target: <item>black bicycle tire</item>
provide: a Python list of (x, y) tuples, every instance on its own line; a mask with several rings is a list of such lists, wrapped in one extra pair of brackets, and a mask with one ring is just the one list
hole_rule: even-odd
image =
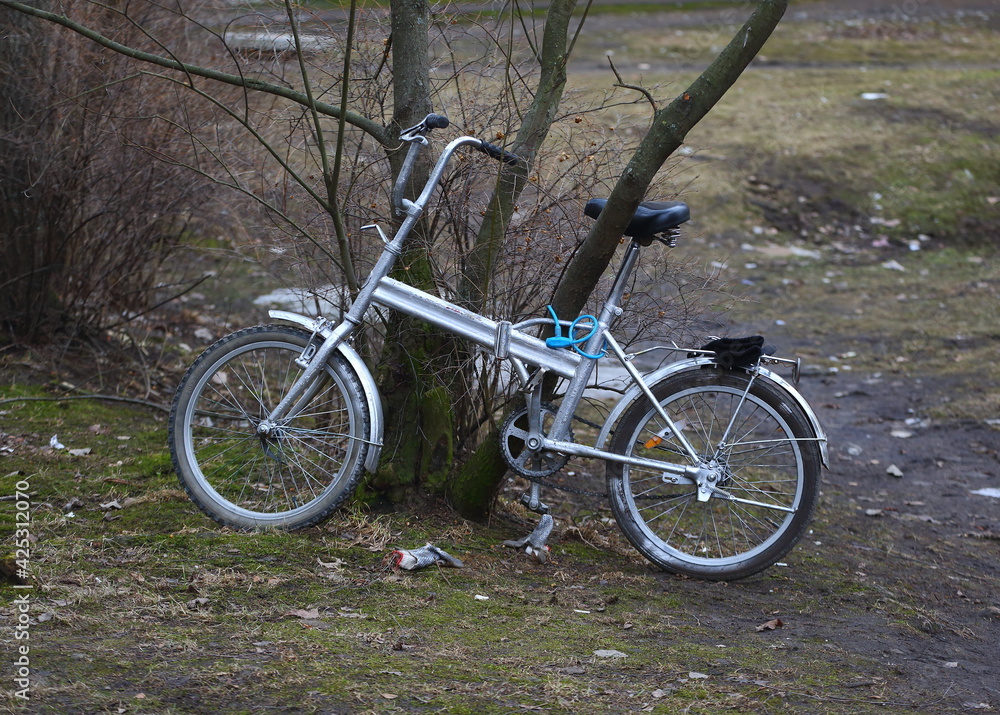
[[(201, 510), (220, 524), (240, 530), (252, 530), (272, 528), (290, 530), (308, 527), (327, 519), (352, 493), (363, 474), (371, 419), (362, 383), (351, 365), (338, 353), (328, 360), (327, 373), (343, 400), (350, 424), (342, 466), (318, 495), (299, 506), (287, 510), (261, 511), (246, 508), (223, 496), (202, 472), (194, 442), (192, 420), (198, 401), (213, 378), (235, 358), (266, 347), (284, 350), (290, 360), (298, 356), (310, 338), (309, 332), (286, 326), (262, 325), (240, 330), (221, 339), (210, 347), (193, 363), (178, 386), (169, 420), (168, 437), (173, 464), (183, 489)], [(248, 428), (243, 441), (253, 441)], [(272, 396), (273, 407), (281, 396)]]
[[(650, 561), (666, 571), (708, 580), (735, 580), (748, 577), (770, 567), (788, 553), (801, 538), (810, 523), (818, 498), (821, 456), (813, 425), (796, 401), (780, 385), (764, 378), (756, 377), (749, 391), (749, 403), (760, 409), (795, 438), (787, 441), (796, 462), (795, 512), (784, 518), (775, 532), (744, 555), (735, 555), (713, 559), (684, 552), (676, 544), (693, 535), (671, 531), (672, 544), (650, 527), (641, 512), (649, 508), (645, 500), (641, 509), (631, 493), (631, 467), (608, 461), (607, 478), (609, 498), (613, 512), (623, 533), (638, 551)], [(651, 387), (652, 391), (659, 403), (668, 405), (693, 395), (713, 393), (733, 397), (743, 392), (750, 378), (747, 372), (702, 366), (671, 375)], [(618, 454), (632, 454), (646, 420), (653, 415), (653, 407), (646, 397), (640, 397), (623, 414), (616, 427), (609, 450)], [(730, 503), (713, 497), (713, 509), (725, 510)], [(671, 497), (679, 503), (684, 496), (682, 487), (670, 487), (675, 490)], [(686, 497), (688, 504), (707, 509), (706, 503), (692, 502), (691, 494)], [(682, 462), (682, 455), (677, 453), (671, 461)], [(677, 520), (682, 519), (687, 503)]]

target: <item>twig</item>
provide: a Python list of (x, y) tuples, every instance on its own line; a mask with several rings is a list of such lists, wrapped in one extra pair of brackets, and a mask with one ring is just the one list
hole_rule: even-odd
[(448, 585), (450, 587), (453, 585), (446, 575), (440, 563), (434, 562), (438, 569), (438, 572), (444, 580)]
[(0, 405), (19, 402), (50, 401), (61, 401), (87, 399), (122, 402), (137, 404), (169, 413), (171, 411), (171, 407), (140, 399), (107, 395), (93, 394), (88, 395), (53, 397), (22, 397), (8, 398), (0, 400)]
[(626, 83), (624, 81), (614, 64), (610, 56), (609, 55), (608, 60), (612, 70), (618, 80), (615, 86), (636, 91), (644, 95), (644, 96), (651, 105), (654, 113), (658, 111), (658, 107), (655, 100), (649, 91), (640, 86)]
[(216, 276), (215, 272), (206, 272), (198, 279), (185, 288), (184, 290), (160, 301), (143, 311), (130, 316), (125, 320), (120, 321), (105, 328), (107, 330), (113, 330), (155, 310), (180, 297), (192, 291), (199, 285), (208, 279)]

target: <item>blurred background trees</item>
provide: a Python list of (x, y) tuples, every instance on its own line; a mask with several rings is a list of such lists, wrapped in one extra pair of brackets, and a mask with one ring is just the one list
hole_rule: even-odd
[[(164, 265), (209, 197), (205, 184), (178, 164), (151, 161), (150, 155), (183, 155), (187, 136), (175, 127), (149, 119), (190, 102), (185, 93), (136, 75), (136, 67), (128, 58), (100, 50), (91, 42), (18, 13), (2, 10), (3, 39), (0, 43), (0, 236), (0, 318), (4, 342), (61, 340), (99, 333), (150, 307), (156, 300)], [(113, 2), (106, 6), (80, 2), (76, 9), (81, 22), (114, 28), (136, 42), (142, 37), (138, 28), (125, 28), (111, 6), (125, 7), (126, 2)], [(180, 33), (174, 17), (149, 5), (140, 20), (154, 32)], [(45, 0), (35, 5), (54, 6)]]

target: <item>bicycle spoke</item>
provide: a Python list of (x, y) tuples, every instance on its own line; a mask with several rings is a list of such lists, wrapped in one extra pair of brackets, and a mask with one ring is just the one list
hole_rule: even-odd
[[(693, 465), (717, 476), (711, 487), (699, 486), (663, 481), (663, 472), (623, 464), (609, 467), (609, 489), (615, 514), (631, 542), (648, 557), (667, 568), (706, 577), (733, 572), (745, 575), (770, 565), (770, 553), (784, 553), (798, 536), (799, 531), (791, 532), (792, 524), (807, 519), (815, 501), (816, 444), (794, 435), (807, 429), (802, 421), (790, 423), (757, 393), (773, 390), (740, 374), (721, 371), (693, 371), (669, 378), (654, 391), (671, 423), (679, 428), (701, 459)], [(671, 430), (664, 428), (664, 421), (652, 407), (638, 403), (623, 416), (613, 444), (614, 451), (645, 459), (691, 464)], [(813, 455), (809, 474), (804, 473), (803, 454), (807, 450)], [(803, 497), (806, 476), (811, 480), (809, 496)]]

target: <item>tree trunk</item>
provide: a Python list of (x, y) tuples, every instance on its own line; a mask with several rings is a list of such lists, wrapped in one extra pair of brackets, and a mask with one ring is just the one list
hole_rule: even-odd
[(761, 0), (749, 19), (722, 52), (688, 89), (655, 114), (652, 125), (615, 186), (604, 209), (578, 251), (571, 260), (553, 298), (553, 305), (558, 315), (573, 316), (579, 314), (613, 256), (622, 233), (657, 172), (666, 160), (683, 142), (688, 133), (718, 102), (756, 56), (779, 22), (787, 6), (787, 0)]
[[(460, 297), (471, 310), (482, 311), (488, 307), (489, 285), (511, 216), (525, 186), (537, 152), (547, 136), (558, 110), (566, 86), (566, 67), (569, 55), (569, 27), (577, 0), (554, 0), (548, 10), (542, 45), (538, 56), (541, 70), (539, 83), (532, 101), (510, 149), (524, 161), (515, 167), (503, 166), (463, 273), (459, 291)], [(481, 518), (487, 514), (497, 489), (507, 470), (507, 466), (500, 451), (497, 432), (491, 430), (468, 461), (458, 466), (448, 484), (447, 494), (452, 505), (464, 516), (475, 519)]]
[[(722, 97), (735, 82), (757, 54), (780, 20), (787, 5), (787, 0), (762, 0), (747, 22), (720, 55), (690, 87), (669, 105), (655, 114), (652, 126), (619, 179), (603, 212), (580, 248), (573, 257), (555, 292), (552, 303), (558, 315), (573, 316), (578, 315), (613, 257), (623, 231), (656, 174), (670, 155), (680, 146), (688, 133)], [(506, 471), (499, 447), (497, 433), (492, 431), (477, 452), (458, 472), (450, 490), (452, 503), (466, 516), (475, 517), (482, 516)], [(487, 276), (494, 256), (489, 242), (484, 242), (482, 253), (488, 258), (470, 274)], [(546, 41), (550, 39), (548, 32), (554, 18), (550, 11), (546, 28)], [(494, 196), (501, 208), (506, 195)], [(501, 219), (494, 219), (497, 224), (506, 227)], [(481, 300), (486, 291), (484, 287), (478, 295)]]
[(489, 292), (489, 284), (500, 249), (516, 203), (524, 188), (538, 150), (547, 137), (560, 105), (566, 82), (566, 67), (569, 55), (568, 38), (569, 26), (577, 0), (554, 0), (549, 6), (542, 43), (538, 57), (540, 64), (540, 79), (532, 102), (525, 114), (510, 150), (524, 160), (514, 168), (504, 164), (461, 278), (460, 295), (471, 310), (484, 310)]
[[(368, 486), (393, 501), (401, 501), (414, 489), (441, 494), (453, 465), (455, 436), (451, 394), (454, 388), (441, 368), (453, 362), (454, 342), (451, 337), (412, 318), (396, 314), (390, 319), (377, 377), (383, 397), (386, 420), (385, 443), (378, 472), (368, 480)], [(391, 4), (392, 59), (394, 96), (393, 136), (398, 136), (400, 129), (417, 123), (431, 111), (428, 50), (429, 4), (427, 0), (398, 0)], [(421, 220), (410, 235), (405, 253), (401, 256), (393, 277), (430, 292), (436, 290), (428, 254), (429, 239), (426, 222)], [(425, 150), (413, 172), (406, 196), (412, 200), (428, 178), (431, 158)], [(390, 153), (393, 180), (398, 175), (407, 146)]]

